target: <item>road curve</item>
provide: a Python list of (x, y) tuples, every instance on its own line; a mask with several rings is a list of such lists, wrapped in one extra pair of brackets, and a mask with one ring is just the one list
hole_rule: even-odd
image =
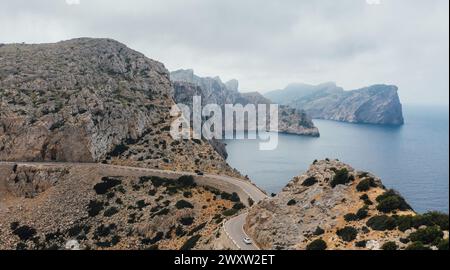
[[(176, 178), (185, 175), (190, 175), (194, 176), (195, 180), (204, 184), (205, 185), (211, 184), (211, 186), (219, 185), (224, 182), (238, 188), (234, 190), (234, 192), (243, 193), (255, 203), (267, 198), (267, 195), (256, 186), (250, 182), (242, 179), (225, 176), (206, 174), (200, 176), (191, 172), (173, 171), (134, 167), (113, 165), (94, 163), (73, 163), (51, 162), (4, 162), (0, 161), (0, 165), (7, 165), (34, 166), (54, 167), (61, 166), (91, 167), (96, 166), (112, 173), (129, 173), (133, 172), (139, 174), (172, 178)], [(247, 212), (227, 220), (224, 224), (224, 229), (226, 234), (238, 249), (245, 250), (258, 250), (259, 248), (254, 244), (248, 244), (244, 243), (243, 239), (249, 237), (244, 230), (244, 226), (247, 215)], [(243, 203), (249, 206), (248, 200), (244, 200)]]

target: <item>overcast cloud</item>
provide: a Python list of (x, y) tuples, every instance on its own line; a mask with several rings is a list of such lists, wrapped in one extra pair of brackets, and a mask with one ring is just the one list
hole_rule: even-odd
[(124, 1), (100, 0), (0, 0), (0, 43), (26, 42), (31, 43), (53, 42), (78, 37), (106, 37), (113, 38), (165, 64), (168, 69), (193, 68), (199, 75), (206, 76), (220, 75), (224, 80), (235, 78), (240, 81), (242, 91), (264, 91), (282, 88), (292, 82), (318, 83), (332, 81), (349, 90), (377, 83), (398, 84), (403, 103), (449, 103), (449, 0), (220, 0), (128, 0)]

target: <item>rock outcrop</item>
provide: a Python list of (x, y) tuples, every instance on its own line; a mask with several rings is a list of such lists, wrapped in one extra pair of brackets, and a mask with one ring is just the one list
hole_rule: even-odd
[[(367, 172), (359, 172), (342, 162), (325, 160), (315, 162), (306, 173), (293, 179), (275, 198), (267, 199), (250, 209), (245, 227), (246, 231), (262, 249), (340, 249), (344, 250), (353, 249), (387, 249), (395, 247), (397, 249), (414, 249), (422, 244), (429, 247), (448, 244), (443, 238), (448, 230), (448, 215), (438, 213), (416, 214), (402, 197), (394, 191), (386, 189), (379, 178)], [(431, 239), (422, 239), (428, 233), (432, 234)]]
[(352, 91), (346, 91), (332, 83), (327, 83), (316, 86), (301, 84), (294, 84), (289, 86), (283, 90), (279, 90), (267, 93), (265, 96), (276, 102), (296, 108), (305, 110), (312, 118), (333, 120), (354, 123), (381, 124), (382, 125), (400, 125), (404, 124), (402, 108), (398, 94), (398, 87), (390, 85), (376, 85)]
[(23, 44), (11, 44), (0, 47), (0, 160), (15, 161), (101, 162), (177, 170), (222, 172), (237, 175), (206, 141), (174, 141), (170, 135), (170, 124), (173, 119), (170, 115), (170, 109), (174, 105), (172, 87), (168, 72), (162, 64), (152, 60), (114, 40), (81, 38), (52, 44), (29, 45)]
[[(171, 77), (174, 87), (174, 98), (177, 103), (181, 103), (192, 107), (192, 96), (202, 96), (202, 105), (211, 104), (216, 104), (223, 106), (226, 104), (240, 104), (244, 105), (251, 104), (272, 104), (272, 102), (256, 92), (252, 93), (240, 93), (238, 90), (238, 81), (232, 80), (226, 83), (222, 82), (219, 77), (211, 78), (207, 77), (203, 78), (195, 75), (193, 70), (179, 70), (171, 73)], [(286, 106), (279, 106), (279, 132), (299, 135), (312, 136), (316, 137), (320, 136), (319, 130), (314, 125), (311, 119), (305, 111), (293, 109)]]

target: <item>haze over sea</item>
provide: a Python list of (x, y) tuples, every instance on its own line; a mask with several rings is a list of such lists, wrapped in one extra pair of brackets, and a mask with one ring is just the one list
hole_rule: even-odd
[(321, 133), (321, 138), (314, 138), (283, 134), (279, 134), (279, 144), (277, 149), (273, 151), (258, 151), (258, 140), (227, 140), (228, 163), (250, 177), (257, 185), (270, 193), (277, 193), (295, 176), (307, 170), (315, 159), (336, 158), (351, 165), (354, 169), (369, 171), (380, 177), (387, 187), (396, 189), (403, 195), (416, 211), (423, 212), (430, 210), (449, 212), (449, 107), (404, 106), (405, 126), (395, 127), (345, 123), (325, 120), (313, 120)]

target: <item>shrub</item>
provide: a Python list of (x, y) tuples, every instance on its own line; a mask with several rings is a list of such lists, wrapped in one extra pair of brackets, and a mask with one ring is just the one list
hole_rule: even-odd
[(248, 203), (250, 207), (254, 205), (254, 200), (253, 199), (249, 197), (248, 199)]
[(303, 181), (302, 186), (303, 186), (309, 187), (314, 185), (319, 182), (318, 181), (315, 177), (314, 177), (311, 177), (307, 178), (307, 179)]
[(193, 235), (204, 228), (207, 224), (207, 222), (206, 222), (204, 223), (203, 223), (197, 226), (191, 230), (188, 234), (188, 236), (192, 236)]
[(27, 226), (19, 226), (21, 227), (17, 227), (12, 233), (19, 237), (22, 241), (26, 241), (33, 237), (37, 233), (35, 229), (31, 227)]
[(240, 203), (236, 203), (233, 205), (233, 209), (240, 210), (245, 208), (245, 205), (244, 204), (239, 202)]
[(188, 226), (192, 225), (194, 221), (194, 218), (192, 217), (185, 217), (180, 219), (180, 223), (183, 225)]
[(240, 202), (240, 198), (236, 192), (233, 192), (230, 199), (232, 202)]
[(368, 212), (367, 207), (362, 207), (364, 208), (359, 209), (356, 214), (356, 217), (359, 219), (357, 220), (362, 220), (366, 218), (367, 216), (368, 218)]
[(94, 188), (94, 189), (98, 195), (102, 195), (107, 193), (110, 189), (121, 184), (122, 183), (121, 180), (109, 177), (103, 177), (102, 180), (102, 182), (95, 185)]
[(193, 209), (194, 207), (190, 202), (183, 200), (181, 200), (179, 201), (175, 204), (175, 207), (178, 209), (183, 209), (188, 208)]
[(314, 233), (314, 235), (319, 236), (325, 233), (325, 232), (321, 227), (317, 227)]
[(398, 249), (398, 245), (394, 242), (390, 241), (391, 242), (386, 242), (386, 243), (382, 245), (381, 249), (384, 250), (390, 251), (391, 250), (396, 250)]
[(357, 221), (358, 219), (357, 215), (352, 213), (348, 213), (350, 214), (346, 214), (344, 217), (345, 221), (349, 222), (353, 221)]
[(417, 216), (414, 222), (414, 227), (418, 228), (419, 227), (423, 225), (429, 226), (433, 226), (435, 225), (439, 226), (442, 230), (446, 231), (449, 230), (449, 215), (447, 214), (442, 213), (438, 212), (429, 212), (419, 216)]
[(187, 240), (180, 249), (181, 250), (190, 250), (195, 247), (195, 246), (201, 237), (200, 235), (195, 235)]
[(146, 200), (140, 200), (136, 202), (136, 206), (139, 207), (137, 208), (141, 210), (149, 205), (149, 204), (144, 201)]
[(422, 229), (420, 229), (410, 235), (410, 240), (413, 242), (420, 242), (424, 244), (437, 244), (441, 241), (444, 234), (443, 233), (439, 226), (431, 226), (433, 227), (429, 227)]
[(407, 250), (411, 250), (409, 251), (416, 250), (431, 250), (430, 248), (425, 246), (423, 243), (419, 242), (413, 242), (415, 243), (411, 243), (406, 249)]
[(366, 222), (367, 226), (374, 230), (379, 231), (394, 230), (396, 227), (396, 222), (394, 218), (384, 215), (378, 215), (380, 216), (375, 216), (371, 218)]
[(307, 245), (306, 250), (325, 250), (327, 249), (327, 245), (326, 242), (321, 239), (318, 239), (311, 242), (311, 243)]
[(292, 199), (288, 201), (287, 205), (290, 206), (296, 205), (297, 201), (296, 203), (296, 200)]
[(438, 246), (438, 249), (441, 250), (449, 250), (449, 239), (446, 239), (441, 241), (440, 242)]
[(343, 168), (343, 169), (336, 171), (335, 175), (331, 182), (331, 185), (333, 188), (337, 186), (338, 185), (344, 185), (350, 182), (351, 180), (350, 176), (349, 178), (349, 173), (347, 168)]
[(399, 195), (396, 191), (392, 190), (388, 190), (383, 194), (377, 197), (376, 200), (379, 204), (377, 207), (378, 210), (385, 213), (389, 213), (395, 211), (395, 210), (399, 210), (403, 211), (412, 209), (410, 205), (406, 202), (404, 198)]
[(342, 229), (340, 229), (337, 231), (337, 235), (343, 240), (347, 242), (350, 242), (356, 239), (358, 233), (356, 229), (352, 227), (347, 226)]
[(98, 215), (104, 208), (104, 206), (103, 202), (98, 201), (94, 200), (92, 200), (89, 202), (88, 209), (88, 214), (90, 217), (94, 217)]
[(360, 192), (364, 192), (370, 190), (371, 187), (376, 187), (376, 186), (375, 182), (373, 178), (366, 178), (362, 180), (361, 180), (359, 184), (356, 187), (357, 191)]
[(355, 243), (355, 246), (359, 248), (365, 248), (367, 245), (367, 241), (365, 240), (361, 240), (363, 241), (359, 241)]
[(180, 176), (182, 177), (178, 178), (178, 182), (180, 186), (185, 188), (192, 187), (196, 186), (195, 182), (194, 177), (190, 175), (185, 175), (187, 176)]
[(223, 210), (223, 215), (228, 217), (231, 216), (235, 215), (238, 211), (239, 210), (235, 209), (231, 208), (233, 209), (228, 209), (224, 211)]
[(372, 202), (367, 194), (364, 194), (359, 198), (364, 201), (365, 205), (373, 205), (373, 202)]
[(106, 217), (110, 217), (118, 213), (120, 211), (115, 207), (112, 207), (108, 208), (106, 211), (105, 209), (104, 216)]
[(187, 198), (191, 198), (192, 196), (192, 192), (188, 191), (185, 191), (183, 194), (184, 197)]

